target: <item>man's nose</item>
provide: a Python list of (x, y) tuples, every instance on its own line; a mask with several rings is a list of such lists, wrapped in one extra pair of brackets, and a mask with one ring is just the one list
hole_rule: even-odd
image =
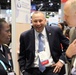
[(37, 25), (40, 25), (40, 22), (38, 20)]

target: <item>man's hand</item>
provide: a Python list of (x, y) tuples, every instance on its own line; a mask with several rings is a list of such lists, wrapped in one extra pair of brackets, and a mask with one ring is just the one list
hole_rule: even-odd
[(56, 73), (60, 72), (62, 67), (64, 64), (61, 62), (59, 61), (55, 64), (51, 66), (55, 66), (55, 67), (53, 71), (55, 73)]
[(69, 46), (67, 50), (66, 51), (66, 55), (67, 57), (72, 58), (72, 56), (76, 55), (76, 38)]

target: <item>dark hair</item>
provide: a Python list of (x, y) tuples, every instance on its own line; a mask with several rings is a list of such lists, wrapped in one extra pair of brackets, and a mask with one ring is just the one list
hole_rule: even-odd
[(69, 38), (69, 35), (70, 29), (66, 29), (65, 32), (65, 36)]
[(68, 26), (67, 22), (65, 21), (63, 22), (65, 26)]
[(62, 32), (64, 29), (64, 23), (59, 23), (62, 27)]
[(0, 18), (0, 32), (3, 26), (3, 23), (8, 23), (2, 18)]

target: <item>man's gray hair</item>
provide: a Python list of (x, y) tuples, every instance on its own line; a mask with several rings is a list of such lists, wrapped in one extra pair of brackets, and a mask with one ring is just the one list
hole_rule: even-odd
[[(74, 13), (76, 13), (76, 0), (69, 0), (65, 3), (64, 7), (64, 11), (65, 15), (68, 10)], [(69, 13), (69, 12), (68, 11), (68, 13)]]
[(70, 8), (75, 11), (76, 9), (76, 0), (68, 0), (71, 1), (71, 7)]

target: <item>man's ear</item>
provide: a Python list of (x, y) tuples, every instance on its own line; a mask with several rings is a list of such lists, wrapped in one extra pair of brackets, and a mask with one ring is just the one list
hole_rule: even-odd
[(49, 20), (45, 19), (45, 23), (47, 26), (48, 21)]

